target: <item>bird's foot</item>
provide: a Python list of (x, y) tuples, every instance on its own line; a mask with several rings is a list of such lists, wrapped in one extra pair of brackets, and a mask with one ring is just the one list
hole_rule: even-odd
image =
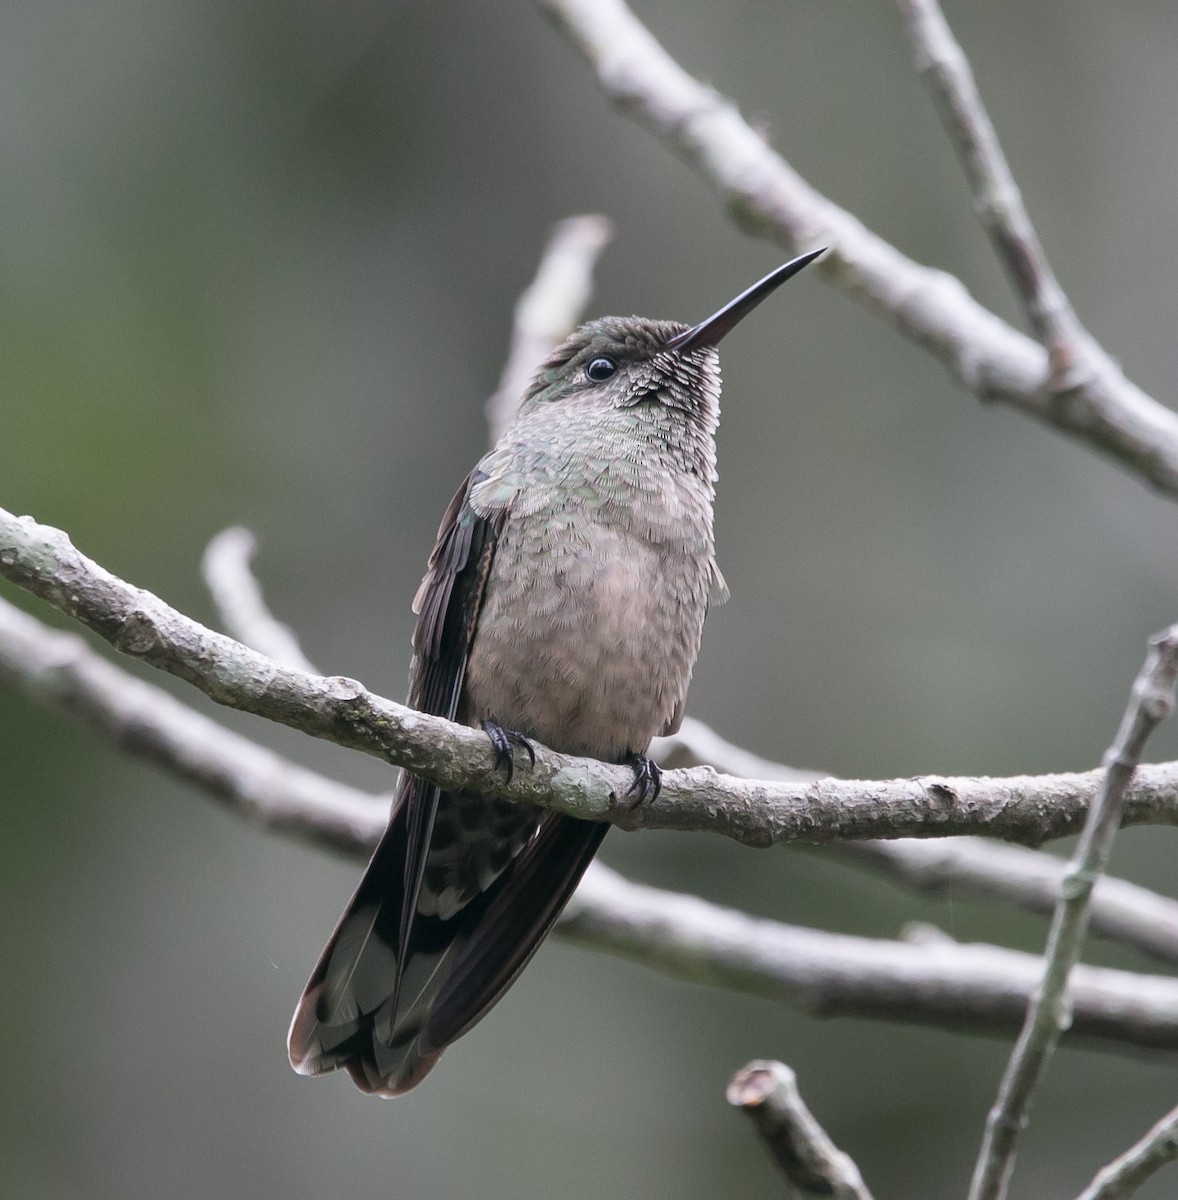
[(491, 720), (487, 720), (482, 723), (482, 727), (489, 739), (495, 753), (496, 767), (504, 771), (507, 782), (511, 782), (514, 772), (514, 756), (513, 747), (518, 746), (527, 752), (532, 767), (535, 765), (535, 753), (532, 745), (524, 735), (516, 731), (508, 730)]
[(662, 784), (662, 770), (653, 760), (643, 754), (635, 754), (628, 760), (635, 773), (635, 778), (626, 794), (631, 799), (630, 808), (636, 808), (647, 802), (653, 803), (660, 793)]

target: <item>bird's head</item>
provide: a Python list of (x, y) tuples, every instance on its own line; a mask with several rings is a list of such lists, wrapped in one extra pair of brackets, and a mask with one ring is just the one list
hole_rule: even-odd
[(541, 365), (521, 405), (520, 415), (555, 404), (582, 411), (629, 408), (648, 402), (681, 411), (689, 417), (714, 418), (720, 386), (717, 345), (724, 336), (774, 290), (824, 252), (820, 249), (801, 256), (775, 270), (696, 326), (640, 317), (603, 317), (584, 324), (567, 337)]

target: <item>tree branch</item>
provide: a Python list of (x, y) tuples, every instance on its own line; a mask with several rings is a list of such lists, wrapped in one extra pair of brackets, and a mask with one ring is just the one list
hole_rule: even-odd
[(795, 252), (827, 244), (831, 250), (816, 267), (822, 276), (889, 321), (895, 328), (942, 361), (965, 387), (983, 399), (1004, 402), (1110, 456), (1171, 498), (1178, 498), (1178, 417), (1124, 378), (1116, 364), (1102, 353), (1090, 374), (1064, 393), (1055, 393), (1046, 351), (975, 301), (955, 277), (912, 261), (808, 184), (745, 122), (731, 101), (685, 73), (621, 0), (536, 0), (585, 56), (605, 93), (627, 113), (643, 123), (718, 189), (740, 226)]
[(651, 746), (651, 754), (667, 769), (707, 766), (726, 774), (744, 778), (763, 779), (784, 782), (810, 783), (831, 778), (830, 773), (793, 767), (766, 759), (728, 741), (703, 722), (689, 716), (684, 718), (679, 731), (673, 735), (655, 738)]
[[(790, 840), (817, 842), (881, 837), (980, 834), (1033, 844), (1078, 831), (1101, 779), (1100, 772), (1005, 779), (929, 777), (878, 782), (827, 780), (805, 783), (733, 779), (706, 767), (666, 772), (658, 804), (631, 808), (624, 798), (633, 774), (627, 769), (537, 748), (536, 766), (505, 781), (482, 732), (418, 712), (371, 693), (353, 679), (313, 676), (284, 666), (184, 616), (153, 595), (124, 582), (80, 554), (62, 532), (0, 510), (0, 573), (100, 634), (118, 650), (186, 680), (215, 701), (401, 765), (452, 790), (475, 786), (485, 795), (546, 806), (585, 819), (607, 820), (625, 829), (709, 830), (758, 848)], [(1178, 824), (1178, 762), (1143, 769), (1128, 796), (1126, 822)]]
[[(689, 982), (707, 984), (785, 1002), (812, 1015), (868, 1017), (977, 1033), (1009, 1034), (1021, 1023), (1029, 998), (1043, 972), (1041, 957), (987, 944), (962, 945), (944, 936), (935, 942), (876, 939), (818, 931), (751, 916), (701, 899), (630, 882), (603, 867), (589, 872), (567, 908), (560, 932), (568, 939), (611, 951)], [(1079, 965), (1071, 983), (1076, 1015), (1070, 1033), (1100, 1043), (1125, 1043), (1157, 1049), (1178, 1049), (1178, 979)]]
[(41, 704), (50, 705), (87, 725), (115, 747), (155, 764), (173, 776), (190, 783), (250, 823), (321, 846), (333, 848), (366, 860), (388, 820), (388, 798), (370, 795), (300, 767), (198, 713), (153, 684), (138, 679), (96, 654), (78, 634), (53, 630), (0, 598), (0, 675)]
[(728, 1103), (741, 1109), (750, 1117), (774, 1159), (802, 1200), (873, 1200), (855, 1163), (846, 1153), (839, 1150), (805, 1105), (797, 1085), (796, 1075), (787, 1065), (776, 1061), (756, 1060), (748, 1064), (733, 1077), (727, 1089)]
[(1069, 978), (1078, 960), (1087, 927), (1091, 898), (1097, 878), (1104, 872), (1120, 822), (1125, 794), (1148, 737), (1173, 708), (1175, 682), (1178, 677), (1178, 624), (1156, 636), (1132, 689), (1131, 697), (1115, 739), (1104, 757), (1105, 781), (1096, 803), (1091, 808), (1079, 843), (1066, 872), (1048, 940), (1042, 981), (1036, 990), (989, 1116), (971, 1187), (969, 1200), (1001, 1200), (1006, 1196), (1019, 1136), (1026, 1123), (1032, 1097), (1063, 1031), (1069, 1027), (1072, 1017), (1068, 992)]
[[(1035, 957), (986, 946), (964, 947), (950, 941), (930, 952), (912, 944), (823, 933), (756, 918), (694, 898), (634, 884), (594, 863), (556, 932), (567, 940), (641, 961), (644, 965), (679, 978), (769, 997), (818, 1015), (858, 1015), (976, 1031), (1014, 1031), (1039, 968)], [(158, 688), (101, 659), (78, 635), (53, 630), (0, 600), (0, 673), (38, 701), (61, 709), (120, 748), (152, 762), (222, 803), (228, 810), (261, 827), (365, 860), (386, 824), (388, 803), (296, 766), (194, 712)], [(1178, 1049), (1178, 982), (1123, 972), (1081, 970), (1076, 983), (1076, 1031), (1106, 1044)]]

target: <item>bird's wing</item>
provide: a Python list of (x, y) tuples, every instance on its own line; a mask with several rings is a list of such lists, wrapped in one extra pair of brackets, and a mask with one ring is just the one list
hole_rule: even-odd
[[(552, 926), (596, 850), (608, 827), (465, 793), (443, 793), (434, 785), (402, 772), (389, 825), (313, 973), (292, 1021), (289, 1042), (290, 1061), (301, 1073), (316, 1074), (343, 1066), (362, 1090), (391, 1096), (409, 1089), (423, 1078), (448, 1044), (476, 1023), (510, 986)], [(474, 509), (469, 494), (484, 478), (478, 470), (467, 479), (447, 509), (423, 583), (415, 598), (414, 667), (408, 702), (415, 708), (453, 719), (459, 711), (465, 668), (497, 542), (507, 517), (507, 507)]]
[[(389, 1020), (395, 1014), (440, 794), (437, 786), (403, 772), (396, 792), (391, 820), (351, 901), (319, 959), (292, 1021), (288, 1047), (293, 1066), (312, 1075), (342, 1065), (359, 1053), (380, 1012)], [(480, 517), (468, 504), (469, 491), (483, 478), (477, 470), (464, 481), (445, 512), (423, 582), (415, 598), (414, 664), (408, 700), (414, 708), (452, 719), (457, 709), (467, 658), (496, 541), (505, 512)]]

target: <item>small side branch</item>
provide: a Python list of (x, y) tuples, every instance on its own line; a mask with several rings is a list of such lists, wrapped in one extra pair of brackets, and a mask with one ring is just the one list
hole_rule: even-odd
[(726, 1094), (729, 1103), (745, 1112), (766, 1144), (772, 1157), (802, 1200), (873, 1200), (854, 1161), (836, 1146), (808, 1109), (801, 1096), (793, 1070), (779, 1061), (755, 1060), (740, 1070), (729, 1083)]
[(1062, 390), (1075, 381), (1069, 378), (1084, 335), (1074, 311), (1050, 267), (981, 98), (967, 58), (952, 33), (936, 0), (899, 0), (915, 52), (916, 65), (928, 83), (939, 114), (952, 139), (973, 194), (976, 211), (1012, 281), (1037, 340), (1048, 350), (1055, 390)]
[(1072, 1005), (1068, 996), (1069, 980), (1083, 944), (1095, 882), (1105, 869), (1121, 819), (1126, 791), (1150, 733), (1172, 712), (1178, 667), (1178, 624), (1156, 636), (1132, 689), (1131, 697), (1115, 739), (1104, 757), (1105, 781), (1085, 823), (1081, 839), (1067, 870), (1048, 941), (1044, 974), (1029, 1007), (1023, 1029), (1013, 1051), (988, 1120), (971, 1187), (969, 1200), (1001, 1200), (1006, 1196), (1019, 1137), (1027, 1119), (1033, 1095), (1061, 1035), (1072, 1022)]
[(1122, 1155), (1102, 1168), (1076, 1200), (1127, 1200), (1158, 1170), (1178, 1158), (1178, 1108), (1175, 1108), (1150, 1129), (1147, 1134)]
[(252, 532), (242, 527), (230, 527), (215, 536), (206, 549), (202, 562), (204, 579), (228, 632), (237, 640), (280, 662), (310, 674), (320, 674), (303, 652), (294, 631), (274, 617), (263, 599), (261, 588), (251, 569), (251, 562), (258, 546)]

